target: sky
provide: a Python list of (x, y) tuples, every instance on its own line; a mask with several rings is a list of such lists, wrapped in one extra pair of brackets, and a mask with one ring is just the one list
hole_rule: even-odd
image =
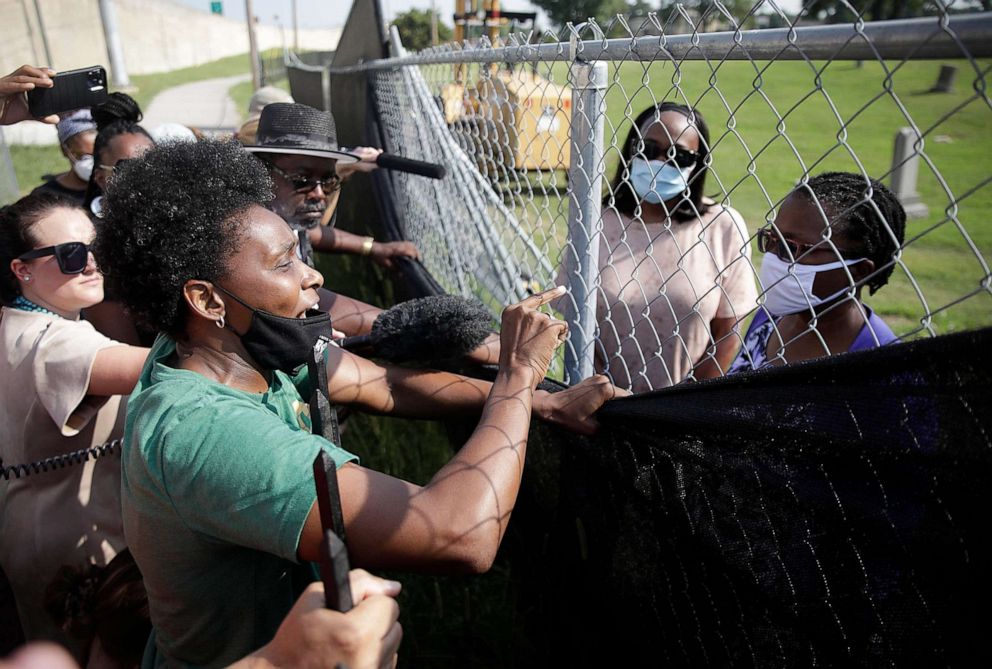
[[(307, 26), (318, 28), (344, 25), (351, 6), (351, 0), (297, 0), (300, 28)], [(289, 28), (292, 23), (292, 0), (253, 0), (253, 10), (262, 22), (277, 25), (282, 24)], [(430, 9), (431, 0), (380, 0), (387, 19), (413, 8)], [(245, 20), (244, 0), (223, 0), (224, 15), (239, 20)], [(451, 26), (455, 0), (435, 0), (442, 21)], [(525, 0), (502, 0), (501, 9), (508, 11), (536, 11), (535, 7)], [(188, 6), (209, 11), (210, 0), (173, 0)], [(785, 11), (794, 12), (802, 5), (802, 0), (775, 0)], [(539, 17), (539, 23), (547, 28), (548, 22)]]

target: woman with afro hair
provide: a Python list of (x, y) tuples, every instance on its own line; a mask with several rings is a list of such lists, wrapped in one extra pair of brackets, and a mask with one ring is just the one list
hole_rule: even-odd
[(313, 312), (322, 278), (296, 256), (296, 237), (283, 220), (263, 206), (271, 196), (271, 183), (264, 166), (233, 141), (159, 146), (120, 170), (106, 198), (106, 215), (96, 251), (108, 282), (141, 324), (160, 332), (128, 407), (122, 477), (125, 537), (145, 580), (154, 632), (148, 649), (159, 663), (218, 667), (268, 642), (293, 601), (292, 573), (297, 562), (317, 559), (322, 536), (311, 465), (321, 448), (335, 461), (350, 552), (354, 564), (367, 568), (482, 572), (491, 565), (513, 508), (522, 473), (531, 414), (553, 415), (583, 431), (593, 430), (592, 415), (615, 391), (603, 377), (596, 377), (550, 397), (534, 391), (567, 331), (565, 324), (536, 309), (562, 294), (560, 287), (506, 308), (502, 318), (500, 369), (493, 384), (446, 373), (382, 366), (331, 346), (326, 356), (329, 400), (367, 411), (409, 417), (482, 414), (477, 429), (457, 454), (423, 487), (361, 467), (353, 455), (310, 431), (307, 403), (311, 385), (304, 363), (320, 330), (331, 332), (325, 315)]
[(896, 196), (877, 180), (855, 173), (829, 172), (814, 176), (791, 192), (782, 203), (774, 223), (758, 231), (758, 248), (764, 255), (760, 275), (765, 300), (746, 333), (742, 349), (729, 371), (733, 373), (876, 347), (898, 341), (892, 331), (861, 299), (861, 288), (867, 284), (872, 295), (889, 281), (904, 237), (906, 215)]

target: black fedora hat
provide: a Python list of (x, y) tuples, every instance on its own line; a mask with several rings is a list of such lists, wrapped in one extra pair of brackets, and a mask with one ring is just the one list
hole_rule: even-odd
[(246, 150), (255, 153), (289, 154), (314, 156), (337, 160), (344, 163), (357, 162), (358, 157), (345, 151), (340, 150), (337, 143), (335, 123), (331, 114), (299, 103), (272, 103), (262, 109), (259, 120), (255, 144), (246, 146)]

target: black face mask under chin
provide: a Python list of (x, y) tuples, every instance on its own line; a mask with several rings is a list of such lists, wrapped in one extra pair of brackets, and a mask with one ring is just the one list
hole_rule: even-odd
[(215, 283), (216, 287), (252, 312), (252, 319), (247, 331), (242, 334), (232, 329), (239, 337), (248, 354), (262, 367), (269, 370), (278, 370), (291, 375), (310, 358), (314, 346), (321, 334), (331, 338), (331, 324), (329, 314), (312, 309), (307, 312), (306, 318), (290, 318), (278, 316), (251, 306), (229, 291)]

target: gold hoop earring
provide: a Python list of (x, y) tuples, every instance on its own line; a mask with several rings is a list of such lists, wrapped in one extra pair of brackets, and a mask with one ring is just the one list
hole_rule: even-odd
[(215, 325), (220, 329), (224, 329), (226, 325), (225, 322), (225, 318), (222, 314), (219, 319), (220, 320), (215, 321)]

